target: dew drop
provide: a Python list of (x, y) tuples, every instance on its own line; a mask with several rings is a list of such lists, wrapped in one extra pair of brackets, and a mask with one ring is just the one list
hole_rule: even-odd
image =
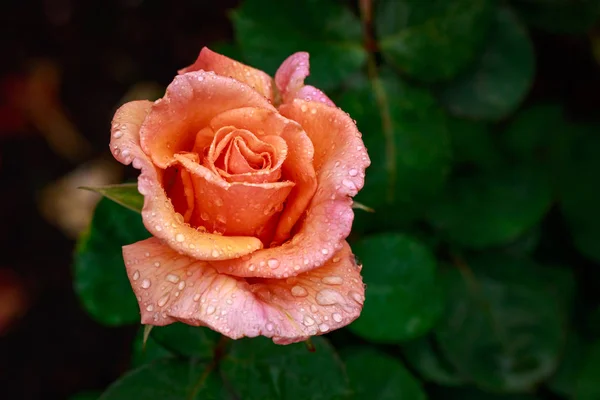
[(201, 297), (200, 294), (195, 294), (193, 298), (193, 301), (197, 302), (200, 298)]
[(358, 292), (354, 291), (350, 291), (348, 294), (354, 301), (361, 305), (363, 304), (363, 299), (361, 295)]
[(269, 332), (273, 331), (274, 327), (272, 323), (268, 323), (266, 326), (266, 328)]
[(227, 299), (226, 302), (228, 305), (232, 305), (233, 303), (234, 302), (230, 299)]
[(178, 290), (182, 290), (184, 289), (186, 285), (185, 281), (181, 281), (178, 286)]
[(214, 258), (218, 257), (220, 253), (219, 252), (217, 249), (213, 249), (211, 254)]
[(223, 200), (220, 198), (216, 198), (214, 203), (215, 203), (216, 206), (219, 207), (223, 206)]
[(273, 269), (276, 269), (279, 265), (279, 260), (275, 259), (269, 259), (267, 262), (268, 266)]
[(304, 112), (308, 111), (307, 110), (307, 107), (304, 103), (301, 107), (301, 111)]
[(135, 281), (137, 281), (139, 279), (140, 275), (139, 271), (136, 270), (133, 275), (132, 279)]
[(342, 299), (341, 295), (337, 292), (333, 290), (329, 289), (323, 289), (317, 293), (315, 299), (318, 304), (323, 306), (332, 305), (340, 302)]
[(255, 266), (254, 264), (250, 264), (249, 267), (249, 271), (253, 271), (255, 270)]
[(160, 267), (160, 262), (155, 262), (154, 265), (156, 268)]
[(312, 313), (317, 313), (318, 309), (317, 308), (314, 304), (311, 304), (310, 309)]
[(315, 321), (310, 317), (309, 316), (305, 316), (303, 320), (304, 325), (306, 326), (310, 326), (314, 325)]
[(342, 317), (340, 313), (334, 313), (333, 312), (332, 317), (334, 321), (339, 323), (340, 322), (341, 322), (343, 318)]
[(156, 231), (160, 231), (158, 232), (162, 231), (162, 226), (161, 226), (157, 224), (155, 227)]
[(296, 297), (304, 297), (308, 295), (308, 293), (306, 289), (304, 287), (300, 286), (293, 286), (291, 290), (291, 294)]
[(330, 285), (340, 285), (343, 283), (343, 279), (341, 277), (337, 276), (326, 276), (328, 277), (324, 277), (320, 280), (324, 283)]
[(200, 216), (202, 220), (207, 221), (209, 220), (209, 216), (208, 213), (204, 212), (202, 212)]
[(149, 304), (146, 308), (147, 311), (149, 312), (153, 311), (154, 308), (152, 304)]
[(321, 251), (323, 255), (327, 255), (329, 252), (329, 250), (325, 248), (324, 247)]
[(319, 325), (319, 330), (322, 332), (327, 332), (330, 328), (327, 324), (323, 323)]
[(163, 307), (167, 302), (169, 298), (170, 295), (168, 294), (166, 294), (158, 300), (157, 304), (159, 307)]
[(175, 238), (177, 242), (183, 242), (185, 240), (185, 236), (183, 234), (179, 233), (178, 233)]
[(141, 287), (144, 289), (148, 289), (151, 285), (151, 284), (150, 280), (146, 279), (144, 279), (141, 284)]
[(213, 314), (215, 311), (215, 307), (213, 305), (209, 305), (206, 310), (207, 315)]
[(356, 176), (358, 173), (357, 169), (351, 169), (348, 171), (348, 175), (352, 177)]
[(179, 282), (180, 279), (179, 276), (173, 274), (169, 274), (166, 276), (166, 280), (174, 284), (178, 282)]

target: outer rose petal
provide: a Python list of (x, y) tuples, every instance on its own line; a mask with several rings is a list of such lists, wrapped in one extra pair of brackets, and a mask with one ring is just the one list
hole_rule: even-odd
[(145, 153), (150, 155), (154, 165), (164, 169), (174, 162), (173, 155), (179, 152), (192, 150), (198, 132), (207, 126), (211, 119), (223, 111), (243, 107), (257, 107), (275, 110), (268, 100), (259, 93), (237, 80), (217, 75), (211, 72), (197, 71), (177, 76), (167, 89), (165, 96), (154, 103), (140, 130), (141, 146)]
[(298, 98), (308, 101), (315, 101), (323, 103), (330, 106), (336, 105), (320, 90), (312, 86), (304, 86), (304, 80), (309, 74), (309, 54), (305, 52), (299, 52), (292, 55), (285, 60), (276, 72), (275, 79), (276, 86), (280, 93), (284, 103), (288, 103), (292, 102), (294, 98)]
[(228, 237), (200, 232), (184, 223), (183, 218), (178, 218), (172, 205), (160, 183), (159, 174), (163, 172), (159, 170), (152, 164), (150, 158), (141, 150), (139, 132), (142, 124), (152, 106), (150, 101), (133, 101), (125, 104), (117, 110), (113, 120), (111, 142), (110, 147), (115, 158), (125, 165), (132, 164), (136, 169), (141, 169), (141, 173), (138, 179), (138, 190), (144, 197), (144, 206), (142, 213), (144, 224), (152, 234), (168, 243), (173, 249), (198, 259), (221, 260), (239, 257), (262, 248), (262, 243), (257, 238), (249, 237)]
[[(261, 250), (240, 259), (212, 263), (220, 271), (243, 277), (287, 278), (323, 265), (340, 249), (345, 238), (349, 235), (353, 219), (352, 199), (364, 184), (365, 169), (371, 164), (359, 132), (351, 118), (341, 110), (316, 102), (307, 102), (296, 99), (290, 104), (281, 105), (280, 111), (283, 115), (300, 123), (311, 140), (315, 149), (314, 165), (317, 175), (318, 188), (309, 206), (302, 224), (291, 240), (279, 246)], [(271, 260), (276, 260), (278, 268), (269, 268), (276, 263)]]
[(264, 72), (241, 63), (222, 55), (214, 52), (205, 47), (201, 51), (195, 63), (179, 71), (180, 74), (201, 70), (212, 71), (219, 75), (233, 78), (250, 86), (272, 102), (273, 100), (272, 78)]
[(236, 340), (245, 336), (254, 337), (260, 335), (271, 337), (276, 344), (287, 344), (296, 342), (345, 326), (357, 318), (361, 312), (364, 299), (364, 288), (360, 274), (360, 267), (356, 265), (349, 246), (344, 242), (342, 248), (326, 265), (288, 280), (264, 279), (252, 284), (242, 279), (219, 273), (209, 262), (195, 260), (179, 254), (154, 237), (122, 248), (128, 275), (138, 299), (141, 312), (141, 323), (162, 326), (178, 321), (191, 325), (206, 326)]

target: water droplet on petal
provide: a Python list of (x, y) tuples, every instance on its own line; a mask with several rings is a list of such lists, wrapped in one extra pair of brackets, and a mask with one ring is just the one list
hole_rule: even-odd
[(227, 299), (226, 302), (228, 305), (232, 305), (233, 303), (234, 302), (230, 299)]
[(341, 303), (343, 300), (342, 296), (337, 292), (333, 290), (329, 289), (323, 289), (317, 293), (315, 299), (318, 304), (323, 306), (332, 305), (337, 303)]
[(149, 279), (144, 279), (141, 284), (141, 287), (145, 289), (148, 289), (151, 285), (151, 283)]
[(211, 254), (214, 258), (218, 257), (220, 253), (219, 252), (217, 249), (213, 249)]
[(275, 259), (269, 259), (267, 262), (268, 266), (273, 269), (276, 269), (279, 265), (279, 260)]
[(193, 301), (197, 302), (200, 298), (201, 297), (200, 294), (196, 294), (195, 296), (194, 294)]
[(338, 323), (342, 321), (342, 319), (343, 319), (341, 314), (339, 313), (333, 313), (332, 316), (333, 320)]
[(273, 331), (274, 327), (272, 323), (268, 323), (266, 326), (266, 329), (269, 331)]
[(293, 286), (291, 290), (291, 294), (296, 297), (304, 297), (308, 295), (308, 293), (306, 289), (304, 287), (300, 286)]
[(206, 310), (206, 313), (209, 315), (214, 313), (215, 311), (215, 307), (213, 305), (209, 305)]
[(179, 233), (178, 233), (175, 238), (177, 242), (183, 242), (185, 240), (185, 236), (183, 234)]
[(168, 294), (166, 294), (158, 300), (157, 304), (159, 307), (163, 307), (167, 302), (169, 298), (170, 295)]
[(155, 262), (154, 265), (156, 268), (160, 267), (161, 263), (160, 265), (160, 262)]
[(358, 292), (354, 291), (350, 291), (348, 294), (351, 298), (359, 304), (362, 305), (363, 303), (363, 298)]
[(310, 326), (314, 325), (315, 321), (310, 317), (308, 316), (304, 316), (303, 322), (305, 326)]
[(319, 330), (322, 332), (327, 332), (330, 328), (327, 324), (323, 323), (319, 325)]
[(149, 312), (153, 311), (154, 308), (152, 304), (149, 304), (146, 308), (147, 311)]
[(182, 290), (184, 289), (186, 285), (185, 281), (181, 281), (178, 286), (178, 290)]
[(166, 280), (174, 284), (178, 282), (179, 282), (180, 279), (179, 276), (173, 274), (169, 274), (166, 276)]
[(139, 279), (140, 275), (139, 271), (136, 270), (133, 275), (132, 279), (135, 281), (137, 281)]
[(324, 277), (320, 280), (324, 283), (330, 285), (340, 285), (343, 283), (343, 279), (341, 277), (337, 276), (326, 276), (328, 277)]

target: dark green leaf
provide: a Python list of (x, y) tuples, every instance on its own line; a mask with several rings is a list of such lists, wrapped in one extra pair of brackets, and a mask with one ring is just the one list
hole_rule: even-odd
[(526, 30), (520, 23), (510, 9), (501, 6), (496, 13), (495, 22), (482, 55), (475, 62), (473, 68), (443, 88), (440, 93), (441, 100), (451, 112), (457, 115), (481, 119), (497, 120), (505, 117), (517, 108), (527, 93), (533, 80), (535, 66), (532, 43)]
[(74, 283), (75, 289), (83, 305), (89, 314), (100, 323), (108, 325), (120, 325), (138, 322), (140, 318), (138, 305), (127, 276), (123, 259), (121, 247), (148, 238), (149, 234), (143, 226), (141, 215), (123, 207), (107, 199), (102, 199), (98, 204), (91, 224), (88, 231), (79, 239), (74, 258)]
[(457, 372), (443, 357), (434, 347), (433, 341), (436, 339), (429, 337), (424, 337), (402, 344), (402, 353), (408, 362), (421, 376), (424, 380), (447, 386), (451, 386), (463, 384), (464, 380)]
[(437, 203), (431, 207), (428, 218), (433, 225), (440, 230), (443, 236), (454, 243), (473, 248), (478, 248), (506, 244), (515, 240), (537, 224), (548, 210), (552, 200), (552, 195), (549, 178), (543, 169), (532, 165), (519, 165), (515, 164), (491, 171), (479, 172), (453, 179)]
[(439, 387), (432, 389), (432, 399), (449, 400), (535, 400), (539, 398), (537, 396), (525, 394), (502, 394), (490, 393), (471, 387), (452, 388)]
[(353, 332), (369, 340), (380, 342), (396, 342), (413, 339), (429, 331), (440, 315), (443, 307), (441, 288), (437, 280), (437, 271), (436, 260), (427, 247), (410, 237), (398, 234), (381, 234), (368, 237), (353, 244), (353, 250), (364, 266), (362, 272), (366, 288), (366, 301), (361, 316), (349, 327)]
[(427, 398), (418, 380), (414, 378), (399, 360), (369, 347), (362, 347), (358, 348), (350, 348), (342, 354), (354, 394), (352, 398), (358, 400), (370, 399), (387, 400), (407, 399), (414, 400), (423, 400)]
[(69, 398), (69, 400), (96, 400), (100, 397), (101, 393), (93, 391), (88, 391), (90, 392), (82, 392), (75, 395)]
[(362, 45), (362, 32), (360, 20), (348, 9), (334, 1), (304, 0), (299, 2), (294, 0), (244, 0), (242, 5), (231, 15), (237, 40), (248, 63), (252, 66), (273, 75), (281, 63), (294, 52), (305, 51), (310, 52), (311, 75), (308, 81), (323, 90), (332, 89), (363, 66), (366, 60), (366, 53)]
[(143, 335), (144, 337), (144, 328), (142, 327), (134, 339), (132, 347), (132, 356), (131, 363), (133, 367), (137, 367), (161, 359), (173, 356), (173, 353), (158, 343), (150, 336), (144, 345)]
[(573, 398), (575, 394), (577, 380), (584, 361), (587, 349), (583, 340), (575, 331), (571, 331), (568, 335), (566, 345), (563, 351), (559, 366), (555, 373), (547, 383), (548, 388), (557, 394), (569, 398)]
[(144, 198), (138, 191), (136, 183), (128, 183), (124, 184), (119, 184), (96, 187), (80, 187), (83, 189), (96, 192), (133, 211), (141, 212), (144, 202)]
[(321, 400), (347, 399), (350, 394), (349, 384), (342, 363), (329, 343), (321, 337), (315, 337), (311, 339), (316, 349), (316, 352), (310, 352), (304, 343), (282, 346), (275, 345), (269, 339), (261, 337), (250, 339), (242, 339), (233, 342), (231, 349), (220, 365), (225, 380), (232, 388), (238, 398), (246, 400), (259, 399), (259, 400), (270, 399), (302, 400), (306, 399)]
[[(589, 258), (600, 261), (600, 207), (600, 186), (596, 184), (600, 167), (600, 138), (597, 127), (586, 127), (579, 130), (581, 135), (576, 141), (568, 160), (562, 171), (561, 184), (561, 210), (567, 222), (575, 244), (579, 251)], [(574, 136), (579, 132), (571, 131)]]
[[(378, 101), (370, 84), (363, 82), (342, 95), (338, 104), (356, 120), (361, 131), (372, 162), (367, 171), (365, 187), (355, 199), (360, 202), (376, 210), (373, 214), (357, 214), (354, 227), (355, 231), (392, 228), (419, 215), (425, 203), (439, 192), (445, 181), (450, 168), (451, 148), (446, 129), (446, 116), (439, 108), (434, 98), (427, 90), (410, 86), (388, 71), (382, 71), (381, 77), (375, 84), (376, 89), (385, 99), (386, 105), (378, 105)], [(383, 123), (382, 113), (387, 113), (390, 124)]]
[(490, 254), (469, 260), (468, 264), (458, 261), (459, 269), (448, 270), (444, 275), (447, 294), (446, 304), (447, 308), (443, 319), (436, 329), (436, 336), (443, 352), (460, 373), (480, 387), (493, 391), (524, 391), (532, 388), (553, 373), (564, 344), (565, 335), (562, 329), (566, 322), (561, 302), (548, 288), (536, 265), (524, 259), (516, 259), (498, 254)]
[(600, 398), (600, 341), (588, 348), (582, 368), (578, 375), (576, 383), (576, 393), (574, 397), (575, 400), (596, 400)]
[(492, 0), (431, 0), (427, 1), (417, 0), (381, 0), (376, 3), (376, 28), (379, 39), (379, 46), (384, 57), (395, 67), (413, 77), (427, 81), (445, 80), (453, 77), (465, 67), (474, 57), (483, 44), (492, 20), (493, 13)]
[(162, 327), (154, 327), (151, 337), (166, 348), (174, 352), (185, 356), (203, 358), (211, 358), (213, 354), (214, 348), (220, 336), (219, 334), (205, 327), (197, 327), (188, 325), (181, 323), (176, 323)]
[(110, 386), (99, 400), (130, 400), (134, 399), (147, 400), (159, 399), (164, 400), (220, 400), (228, 397), (222, 383), (215, 372), (210, 370), (209, 364), (195, 360), (185, 360), (169, 359), (155, 362), (141, 367), (128, 373)]
[(488, 125), (484, 123), (464, 119), (454, 118), (448, 118), (448, 130), (452, 145), (454, 162), (458, 164), (473, 165), (480, 167), (491, 167), (499, 164), (501, 160), (501, 156), (499, 153), (493, 137)]
[(600, 16), (600, 1), (596, 0), (512, 0), (515, 8), (522, 18), (531, 26), (550, 32), (555, 33), (572, 34), (583, 33), (592, 28), (594, 24)]

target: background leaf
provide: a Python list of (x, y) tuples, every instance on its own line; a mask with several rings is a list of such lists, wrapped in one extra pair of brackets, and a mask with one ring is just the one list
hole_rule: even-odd
[(440, 315), (443, 308), (441, 286), (437, 280), (437, 269), (436, 260), (427, 247), (410, 237), (398, 234), (380, 234), (365, 238), (353, 244), (353, 250), (363, 264), (363, 278), (366, 285), (366, 294), (369, 300), (365, 302), (361, 316), (349, 327), (353, 332), (369, 340), (377, 342), (396, 342), (412, 339), (428, 332)]
[(78, 240), (74, 261), (74, 287), (83, 305), (89, 314), (100, 323), (113, 326), (134, 323), (139, 321), (140, 317), (138, 305), (130, 285), (126, 272), (122, 254), (121, 247), (147, 238), (150, 236), (143, 225), (141, 215), (117, 204), (108, 199), (102, 199), (98, 204), (88, 231)]
[(155, 341), (164, 347), (178, 354), (190, 357), (194, 357), (208, 359), (212, 358), (213, 352), (219, 338), (220, 334), (205, 327), (199, 327), (187, 325), (178, 322), (173, 324), (162, 327), (154, 327), (152, 331), (151, 336)]
[(231, 385), (237, 397), (245, 400), (260, 399), (276, 399), (297, 400), (310, 398), (314, 400), (335, 399), (348, 399), (351, 393), (343, 365), (331, 345), (324, 338), (314, 336), (311, 340), (316, 348), (315, 352), (310, 352), (304, 343), (282, 346), (275, 345), (267, 338), (260, 337), (252, 339), (242, 339), (233, 342), (229, 352), (222, 362), (221, 369), (225, 380)]
[(372, 348), (364, 347), (349, 348), (343, 355), (353, 391), (353, 399), (359, 400), (370, 398), (381, 400), (391, 400), (400, 399), (423, 400), (427, 398), (420, 384), (402, 364), (399, 360)]
[(435, 0), (424, 2), (420, 0), (383, 0), (376, 2), (376, 27), (381, 51), (386, 60), (393, 66), (410, 76), (426, 81), (433, 81), (449, 79), (465, 68), (482, 46), (492, 19), (493, 9), (491, 0), (457, 0), (453, 1)]
[(454, 114), (478, 119), (497, 120), (504, 118), (518, 107), (529, 89), (533, 80), (535, 66), (533, 48), (528, 33), (510, 9), (506, 7), (499, 7), (495, 14), (494, 23), (482, 54), (475, 62), (471, 69), (443, 88), (439, 93), (442, 103)]
[(359, 70), (366, 62), (366, 53), (362, 46), (362, 33), (360, 21), (352, 12), (335, 1), (304, 0), (299, 2), (292, 0), (280, 0), (275, 2), (268, 0), (244, 0), (241, 6), (231, 14), (237, 41), (247, 62), (273, 76), (280, 64), (289, 56), (298, 51), (306, 51), (310, 53), (310, 63), (311, 75), (307, 81), (323, 90), (331, 89)]

